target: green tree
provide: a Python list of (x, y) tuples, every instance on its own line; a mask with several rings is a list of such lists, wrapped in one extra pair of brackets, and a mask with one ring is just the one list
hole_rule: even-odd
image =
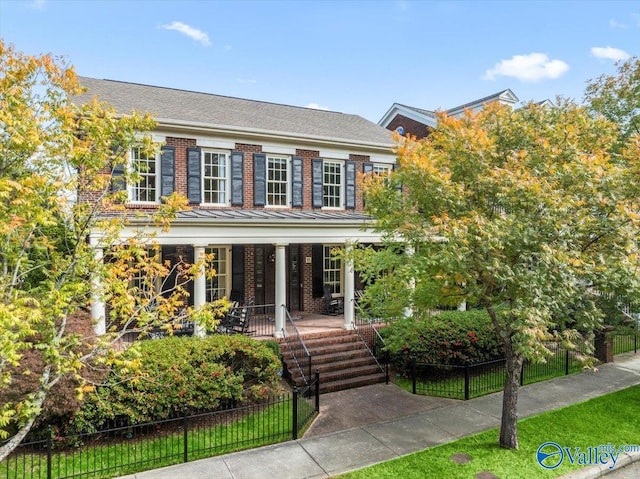
[(398, 168), (390, 178), (364, 178), (367, 208), (388, 245), (404, 245), (404, 254), (389, 264), (370, 251), (355, 258), (368, 277), (376, 277), (376, 291), (394, 291), (396, 300), (412, 309), (415, 316), (426, 316), (425, 309), (464, 303), (486, 309), (506, 351), (506, 374), (499, 443), (504, 448), (517, 448), (517, 397), (522, 364), (525, 359), (544, 362), (550, 355), (550, 344), (559, 341), (570, 348), (585, 340), (589, 345), (594, 331), (604, 323), (614, 298), (636, 297), (638, 286), (637, 228), (638, 224), (638, 143), (634, 143), (613, 161), (609, 153), (617, 140), (616, 125), (570, 102), (559, 100), (556, 107), (548, 108), (532, 104), (516, 110), (496, 104), (458, 119), (439, 116), (438, 126), (427, 139), (398, 138)]
[(617, 73), (613, 75), (603, 75), (588, 82), (584, 97), (585, 102), (593, 112), (601, 114), (611, 121), (619, 125), (620, 133), (620, 140), (617, 146), (622, 147), (631, 136), (640, 134), (640, 58), (632, 57), (625, 61), (617, 63)]
[[(158, 148), (145, 133), (154, 127), (154, 121), (146, 114), (117, 115), (113, 109), (97, 100), (79, 107), (71, 100), (82, 91), (72, 67), (48, 55), (26, 56), (0, 41), (0, 399), (0, 439), (8, 439), (0, 448), (0, 462), (15, 448), (31, 428), (42, 409), (49, 391), (64, 378), (77, 378), (78, 394), (83, 392), (83, 375), (87, 364), (108, 366), (128, 376), (135, 375), (136, 361), (123, 361), (113, 344), (121, 338), (123, 325), (142, 331), (174, 320), (178, 311), (184, 311), (184, 284), (202, 265), (172, 265), (149, 261), (148, 251), (154, 248), (153, 238), (143, 233), (124, 242), (119, 235), (126, 222), (122, 193), (111, 187), (113, 168), (127, 164), (128, 151), (135, 145), (153, 153)], [(118, 319), (105, 335), (81, 336), (69, 330), (69, 319), (79, 314), (90, 322), (88, 310), (92, 298), (108, 301)], [(175, 213), (186, 204), (184, 198), (175, 195), (166, 198), (158, 212), (148, 218), (150, 226), (167, 227)], [(33, 387), (22, 395), (11, 389), (18, 375), (33, 377)], [(99, 247), (108, 253), (108, 262), (98, 258), (86, 238), (96, 232), (100, 233)], [(214, 322), (216, 309), (184, 312), (201, 322)], [(179, 278), (165, 287), (163, 296), (148, 286), (168, 277)], [(36, 359), (34, 367), (26, 370), (19, 365), (26, 355)], [(131, 277), (144, 278), (136, 291), (131, 289)], [(129, 181), (136, 181), (137, 172), (127, 172)], [(91, 286), (101, 283), (110, 287), (100, 290)], [(178, 268), (180, 274), (172, 275), (172, 268)]]

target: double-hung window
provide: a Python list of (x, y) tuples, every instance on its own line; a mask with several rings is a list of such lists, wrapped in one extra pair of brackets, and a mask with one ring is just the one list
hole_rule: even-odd
[(342, 264), (339, 258), (334, 258), (332, 254), (332, 250), (336, 246), (324, 245), (323, 250), (323, 284), (328, 285), (331, 289), (332, 294), (340, 296), (342, 293), (342, 286), (341, 282), (342, 274)]
[(130, 200), (133, 202), (148, 203), (157, 203), (159, 199), (158, 190), (159, 177), (158, 166), (158, 161), (155, 155), (148, 155), (140, 148), (136, 147), (131, 150), (131, 167), (136, 177), (137, 181), (130, 186), (129, 193)]
[(343, 185), (342, 173), (343, 163), (338, 161), (324, 160), (323, 165), (323, 207), (330, 208), (343, 208)]
[(215, 275), (211, 278), (207, 279), (206, 290), (206, 301), (211, 302), (225, 297), (229, 298), (230, 292), (231, 270), (230, 272), (231, 260), (230, 248), (226, 247), (210, 247), (205, 249), (205, 254), (213, 254), (213, 259), (210, 267), (215, 271)]
[(290, 189), (289, 184), (290, 180), (289, 165), (290, 163), (289, 158), (285, 157), (268, 155), (266, 159), (267, 163), (267, 194), (266, 199), (267, 201), (266, 206), (289, 206), (290, 202)]
[(373, 170), (372, 170), (375, 175), (383, 176), (387, 176), (391, 173), (392, 169), (392, 165), (379, 163), (374, 163), (373, 166)]
[(225, 152), (203, 151), (203, 173), (202, 177), (203, 185), (202, 189), (203, 193), (203, 202), (207, 204), (228, 205), (228, 183), (229, 155)]

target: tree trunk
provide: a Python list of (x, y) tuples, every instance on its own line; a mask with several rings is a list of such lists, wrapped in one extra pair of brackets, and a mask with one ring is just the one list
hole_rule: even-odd
[(501, 447), (509, 449), (518, 449), (518, 442), (517, 421), (518, 417), (517, 408), (518, 391), (522, 369), (523, 359), (521, 355), (514, 352), (512, 346), (509, 341), (505, 348), (506, 356), (506, 380), (503, 395), (503, 404), (499, 443)]
[[(18, 431), (13, 437), (0, 447), (0, 463), (18, 447), (21, 442), (30, 431), (38, 415), (32, 413), (27, 421), (20, 427)], [(29, 401), (28, 406), (36, 411), (40, 411), (47, 396), (47, 393), (52, 384), (58, 381), (60, 376), (56, 377), (52, 383), (49, 382), (51, 375), (51, 366), (45, 367), (42, 377), (41, 385), (35, 394), (33, 399)]]

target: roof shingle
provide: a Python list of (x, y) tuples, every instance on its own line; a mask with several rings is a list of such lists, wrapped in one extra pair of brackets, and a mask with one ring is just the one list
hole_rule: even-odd
[(76, 99), (76, 103), (84, 103), (96, 96), (112, 105), (119, 113), (125, 114), (133, 110), (150, 113), (160, 122), (194, 123), (213, 127), (239, 129), (249, 129), (253, 131), (302, 137), (330, 139), (381, 146), (393, 146), (389, 131), (380, 126), (357, 115), (292, 106), (190, 91), (109, 80), (103, 80), (86, 77), (79, 77), (80, 82), (88, 90)]

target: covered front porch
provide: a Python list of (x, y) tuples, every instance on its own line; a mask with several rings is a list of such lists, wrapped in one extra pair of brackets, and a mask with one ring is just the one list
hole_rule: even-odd
[[(213, 282), (208, 279), (204, 270), (197, 274), (190, 285), (189, 304), (197, 307), (219, 298), (226, 297), (243, 305), (253, 304), (248, 334), (260, 337), (266, 336), (280, 338), (287, 335), (289, 318), (305, 332), (317, 332), (334, 328), (352, 329), (355, 321), (357, 292), (362, 286), (351, 262), (332, 259), (331, 252), (335, 247), (349, 249), (355, 243), (380, 243), (380, 237), (368, 227), (368, 216), (353, 212), (312, 212), (249, 210), (182, 211), (168, 230), (148, 230), (164, 260), (187, 257), (187, 261), (196, 261), (213, 252), (216, 274)], [(97, 332), (104, 331), (105, 319), (105, 306), (95, 297), (92, 307), (93, 318), (98, 326)], [(327, 311), (327, 300), (332, 298), (340, 302), (339, 317), (320, 314)], [(105, 253), (98, 232), (90, 238), (99, 258)], [(136, 237), (142, 224), (137, 227), (134, 221), (123, 232), (123, 237)]]

